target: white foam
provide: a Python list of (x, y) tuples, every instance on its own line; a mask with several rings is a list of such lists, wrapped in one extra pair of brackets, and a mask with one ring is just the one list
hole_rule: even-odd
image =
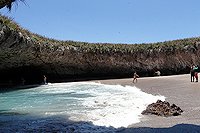
[(139, 89), (137, 87), (116, 85), (106, 85), (98, 83), (83, 83), (83, 87), (85, 85), (89, 88), (86, 90), (82, 90), (82, 92), (89, 93), (93, 95), (95, 97), (90, 97), (84, 100), (82, 104), (87, 109), (83, 112), (86, 114), (88, 121), (92, 121), (95, 125), (104, 126), (108, 126), (106, 127), (112, 126), (116, 128), (121, 127), (126, 127), (130, 125), (135, 123), (140, 122), (141, 114), (141, 112), (145, 109), (147, 105), (153, 102), (155, 102), (159, 99), (164, 101), (166, 97), (162, 96), (156, 96), (143, 92)]
[(8, 93), (9, 98), (6, 98), (6, 96), (2, 97), (2, 101), (4, 98), (5, 104), (4, 102), (0, 104), (2, 108), (14, 110), (14, 111), (25, 112), (36, 114), (47, 115), (65, 115), (70, 116), (70, 120), (86, 121), (90, 121), (94, 124), (100, 126), (111, 126), (116, 128), (121, 127), (126, 127), (130, 125), (135, 123), (140, 122), (140, 118), (142, 117), (141, 112), (145, 109), (147, 105), (157, 101), (159, 99), (164, 101), (166, 97), (157, 95), (157, 96), (143, 92), (138, 88), (134, 86), (108, 85), (103, 84), (99, 83), (89, 82), (74, 82), (72, 83), (54, 83), (30, 89), (13, 92)]
[(48, 85), (48, 89), (42, 91), (48, 93), (54, 93), (75, 92), (78, 94), (89, 94), (93, 97), (80, 98), (82, 103), (79, 105), (82, 105), (79, 110), (74, 110), (70, 112), (72, 120), (85, 120), (93, 122), (93, 124), (101, 126), (107, 126), (107, 127), (111, 126), (116, 128), (121, 127), (126, 127), (132, 124), (139, 122), (141, 117), (141, 112), (145, 109), (148, 104), (155, 102), (159, 99), (164, 101), (166, 97), (162, 96), (156, 96), (143, 92), (138, 88), (134, 86), (109, 85), (99, 83), (89, 82), (75, 82), (71, 83), (60, 83), (52, 84)]

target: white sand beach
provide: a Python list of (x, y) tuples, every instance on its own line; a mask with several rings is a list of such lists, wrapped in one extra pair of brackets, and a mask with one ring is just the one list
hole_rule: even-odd
[(175, 132), (173, 131), (180, 132), (200, 132), (200, 83), (198, 82), (190, 82), (190, 77), (189, 73), (184, 75), (166, 76), (155, 77), (151, 77), (139, 78), (137, 83), (133, 84), (131, 78), (127, 79), (121, 79), (105, 80), (97, 81), (106, 84), (119, 84), (124, 86), (127, 85), (134, 86), (134, 85), (139, 88), (143, 91), (154, 95), (158, 95), (159, 94), (165, 96), (167, 101), (171, 104), (173, 103), (180, 107), (184, 112), (180, 116), (164, 117), (152, 115), (144, 116), (142, 117), (141, 122), (129, 126), (129, 128), (119, 132), (130, 132), (134, 131), (139, 132)]

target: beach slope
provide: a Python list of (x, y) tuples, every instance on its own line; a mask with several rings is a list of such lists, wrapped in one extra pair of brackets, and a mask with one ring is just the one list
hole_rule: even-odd
[(180, 107), (184, 112), (180, 116), (164, 117), (152, 115), (143, 115), (141, 121), (141, 122), (131, 125), (127, 128), (119, 132), (130, 132), (134, 131), (139, 132), (175, 132), (173, 131), (180, 132), (200, 132), (200, 114), (199, 116), (200, 108), (200, 86), (199, 82), (190, 82), (190, 77), (189, 73), (184, 75), (166, 76), (142, 78), (139, 78), (137, 83), (133, 84), (131, 78), (129, 79), (105, 80), (100, 81), (101, 83), (108, 84), (119, 84), (124, 86), (128, 85), (131, 86), (135, 86), (139, 88), (143, 91), (150, 94), (157, 95), (162, 95), (166, 97), (166, 101), (170, 102), (171, 104), (173, 103)]

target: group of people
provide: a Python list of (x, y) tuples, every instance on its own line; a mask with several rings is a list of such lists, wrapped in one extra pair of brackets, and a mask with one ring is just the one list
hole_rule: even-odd
[(198, 66), (196, 65), (197, 66), (193, 65), (192, 64), (190, 72), (191, 76), (191, 82), (196, 82), (194, 81), (198, 82)]
[[(191, 78), (191, 82), (198, 82), (198, 70), (199, 72), (198, 68), (199, 69), (197, 65), (192, 65), (190, 70)], [(139, 75), (135, 72), (134, 71), (133, 78), (133, 83), (137, 83), (137, 78), (139, 78)], [(154, 73), (158, 76), (160, 76), (161, 75), (160, 71), (157, 71)]]
[[(135, 72), (134, 71), (133, 78), (133, 83), (137, 83), (137, 78), (139, 78), (139, 75)], [(156, 76), (160, 76), (161, 74), (161, 73), (158, 69), (155, 73)]]

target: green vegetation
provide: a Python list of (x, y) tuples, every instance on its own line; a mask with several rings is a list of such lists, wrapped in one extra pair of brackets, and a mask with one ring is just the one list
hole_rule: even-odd
[(121, 53), (125, 54), (127, 53), (132, 54), (136, 52), (153, 51), (162, 51), (164, 52), (169, 50), (171, 51), (184, 49), (185, 46), (190, 45), (195, 45), (195, 44), (200, 42), (200, 37), (183, 39), (178, 40), (161, 42), (145, 44), (119, 44), (99, 43), (93, 43), (83, 42), (69, 41), (65, 41), (57, 40), (49, 38), (36, 34), (29, 32), (29, 31), (22, 28), (10, 18), (0, 15), (0, 26), (5, 26), (9, 27), (10, 30), (14, 32), (21, 32), (25, 39), (29, 38), (35, 45), (39, 44), (52, 45), (56, 46), (61, 45), (67, 47), (69, 49), (81, 52), (101, 53), (109, 54), (112, 53)]

